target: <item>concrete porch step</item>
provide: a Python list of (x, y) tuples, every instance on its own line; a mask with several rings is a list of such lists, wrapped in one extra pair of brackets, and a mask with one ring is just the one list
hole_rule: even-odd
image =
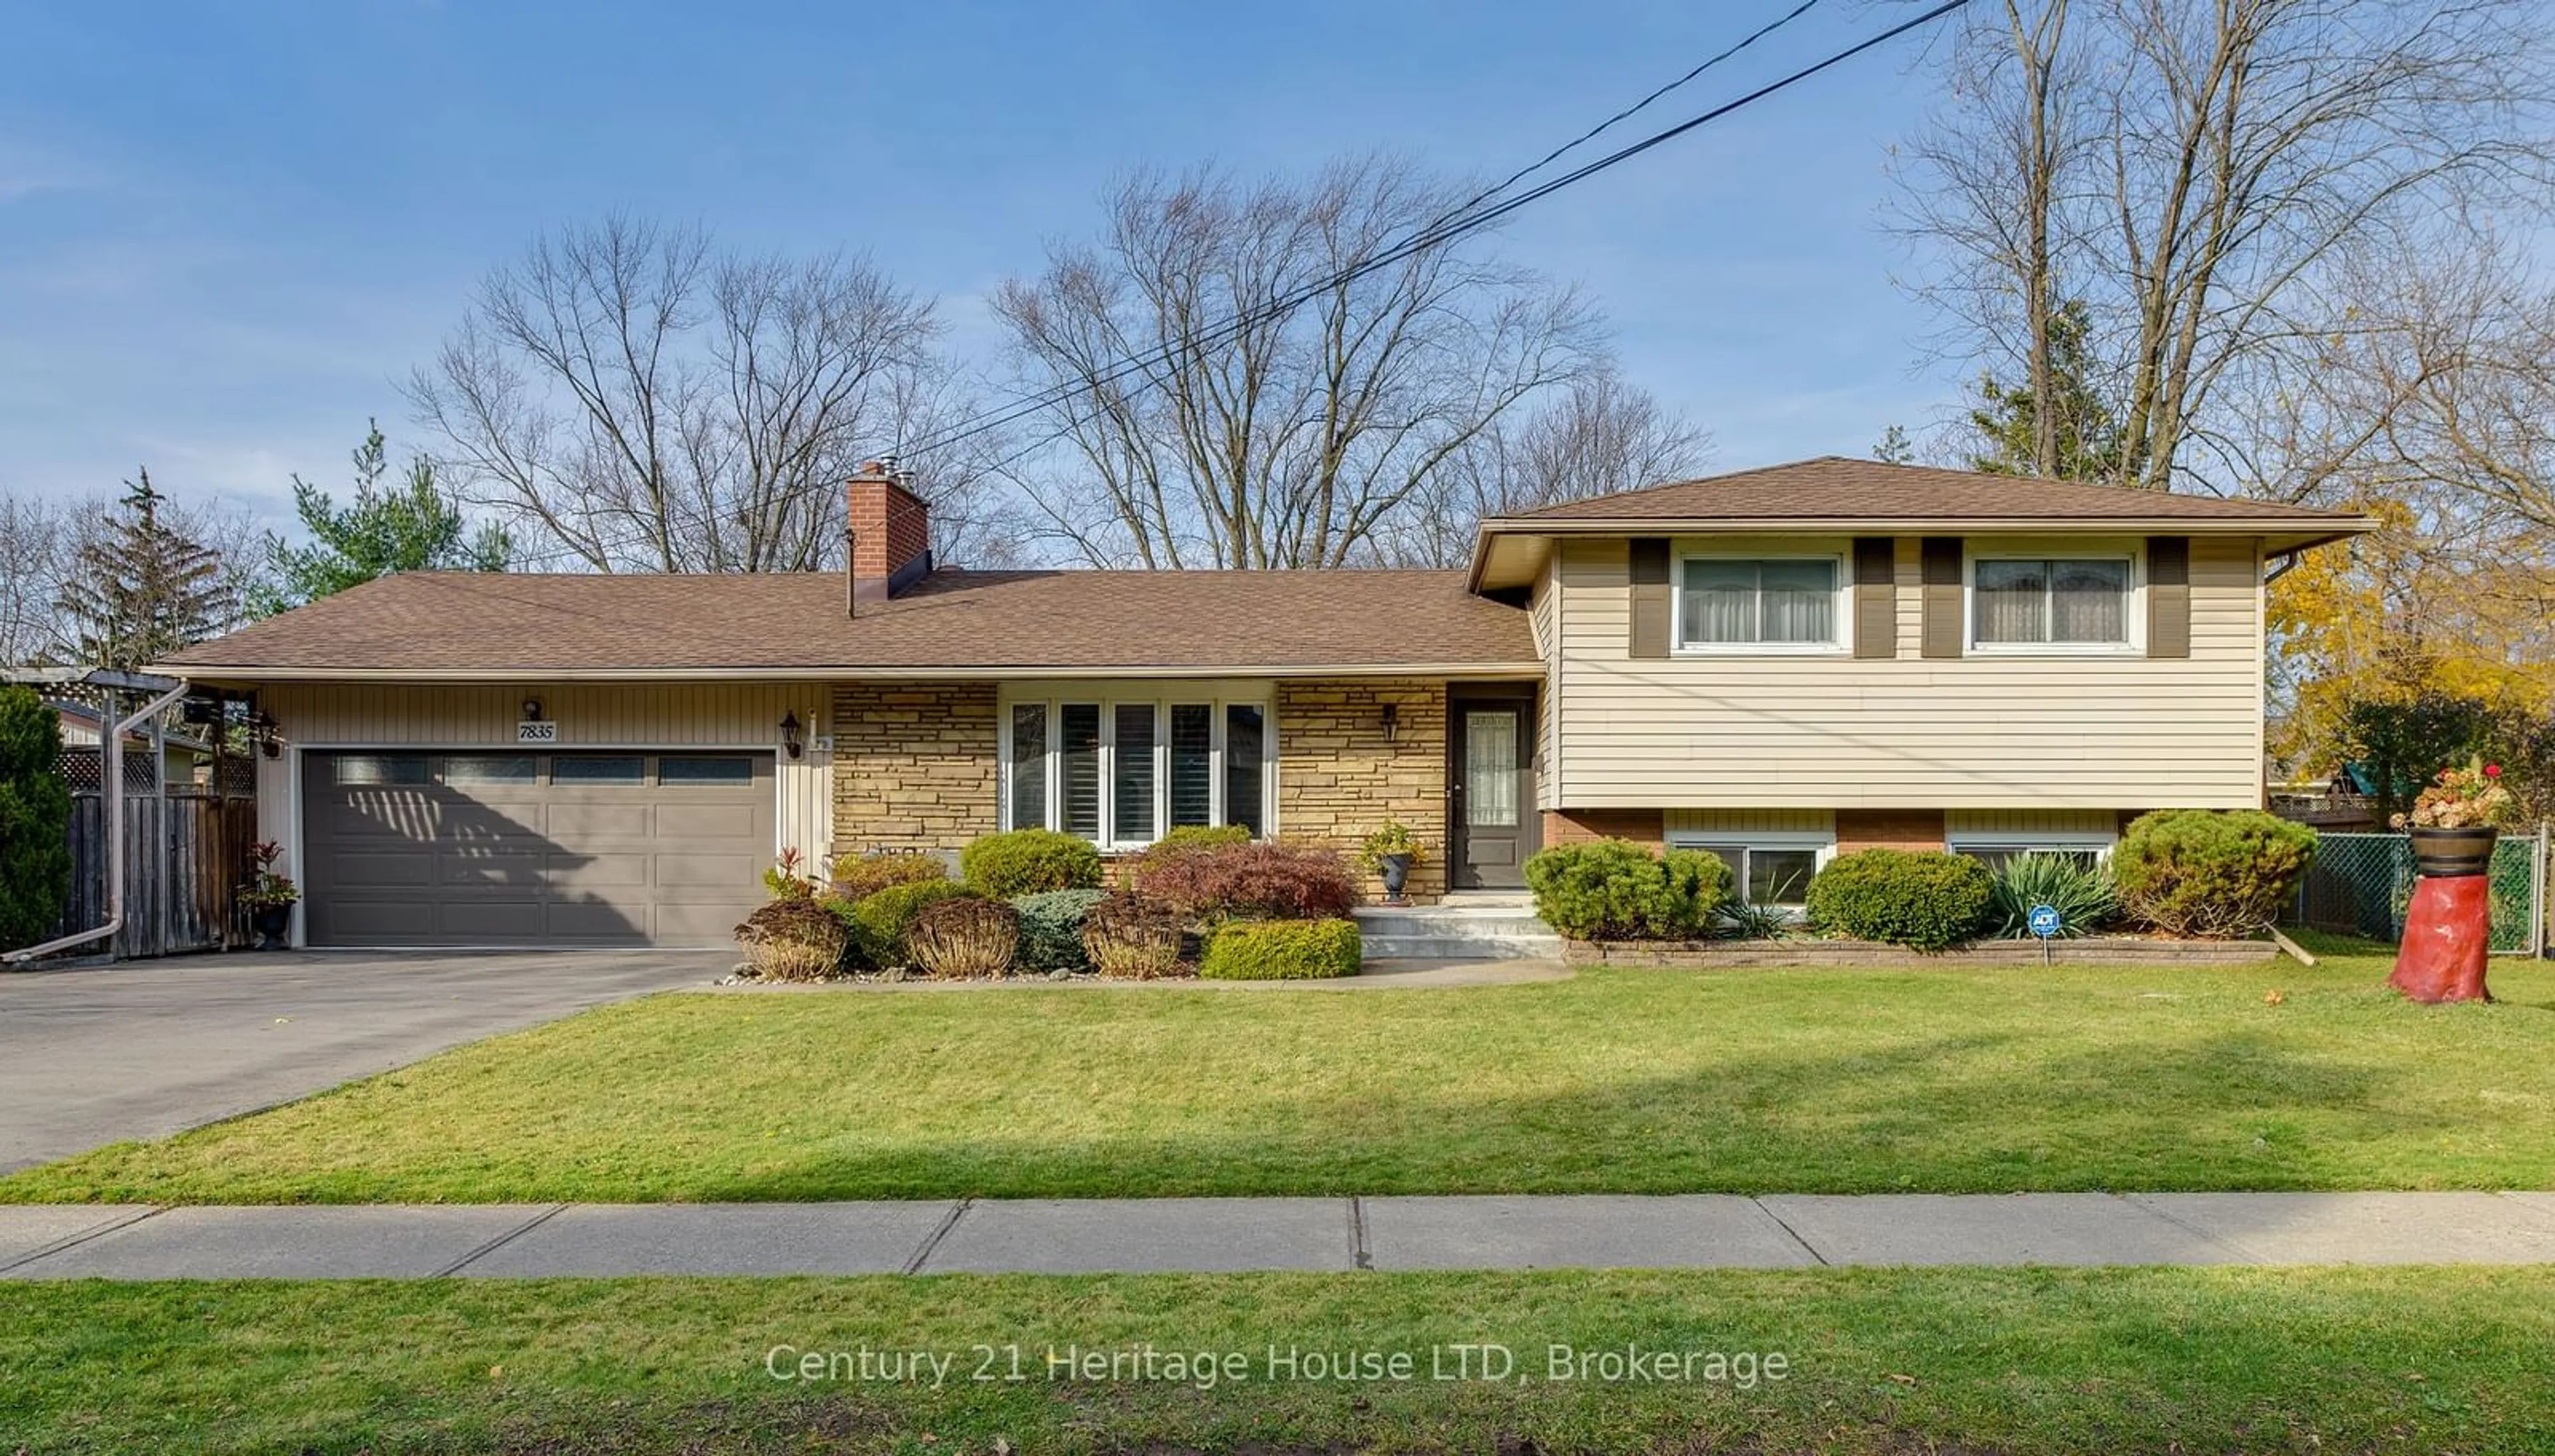
[(1381, 935), (1363, 934), (1363, 955), (1373, 959), (1456, 960), (1502, 960), (1556, 959), (1563, 953), (1559, 936), (1494, 936)]
[(1535, 914), (1529, 900), (1520, 894), (1472, 893), (1450, 897), (1438, 905), (1401, 907), (1368, 906), (1355, 910), (1368, 957), (1381, 958), (1461, 959), (1497, 960), (1557, 958), (1561, 952), (1561, 940)]

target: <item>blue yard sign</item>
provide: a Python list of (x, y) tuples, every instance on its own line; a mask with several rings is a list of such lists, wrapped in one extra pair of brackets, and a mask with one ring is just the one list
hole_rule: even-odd
[(2032, 935), (2046, 940), (2056, 935), (2062, 926), (2060, 912), (2052, 906), (2043, 904), (2031, 907), (2027, 916), (2027, 925)]

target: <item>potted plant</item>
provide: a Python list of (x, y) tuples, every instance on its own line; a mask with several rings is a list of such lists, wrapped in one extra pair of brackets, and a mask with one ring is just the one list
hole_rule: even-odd
[(1410, 868), (1422, 855), (1421, 847), (1410, 829), (1398, 820), (1389, 820), (1362, 841), (1361, 862), (1382, 879), (1388, 905), (1405, 905), (1404, 888)]
[(2433, 785), (2421, 790), (2410, 813), (2393, 815), (2392, 824), (2409, 832), (2418, 874), (2428, 877), (2477, 876), (2487, 874), (2500, 824), (2510, 816), (2515, 800), (2500, 783), (2500, 766), (2471, 762), (2467, 768), (2442, 769)]
[(257, 867), (252, 882), (238, 893), (239, 901), (249, 909), (251, 924), (258, 936), (257, 950), (280, 949), (289, 930), (292, 908), (302, 896), (294, 880), (272, 869), (284, 851), (281, 843), (265, 840), (253, 846), (252, 854)]

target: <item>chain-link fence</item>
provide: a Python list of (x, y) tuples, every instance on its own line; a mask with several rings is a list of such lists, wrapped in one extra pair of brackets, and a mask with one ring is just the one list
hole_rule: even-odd
[[(2316, 861), (2298, 890), (2291, 916), (2294, 925), (2390, 941), (2400, 939), (2415, 881), (2410, 837), (2401, 833), (2320, 833)], [(2544, 829), (2525, 836), (2506, 834), (2496, 844), (2489, 872), (2492, 924), (2490, 947), (2494, 954), (2539, 954), (2544, 948), (2548, 837)]]

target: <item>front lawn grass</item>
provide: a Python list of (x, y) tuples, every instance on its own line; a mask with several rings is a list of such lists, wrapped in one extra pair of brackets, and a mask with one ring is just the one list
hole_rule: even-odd
[(2384, 960), (2344, 956), (2311, 971), (2283, 961), (2237, 969), (1943, 967), (1909, 971), (1592, 971), (1566, 982), (1460, 990), (1256, 992), (1034, 988), (936, 994), (664, 995), (483, 1042), (282, 1109), (151, 1144), (121, 1145), (0, 1180), (0, 1200), (217, 1202), (805, 1200), (871, 1198), (1396, 1193), (2149, 1190), (2550, 1187), (2555, 1180), (2555, 971), (2538, 962), (2496, 963), (2497, 1006), (2416, 1008), (2383, 988)]
[[(0, 1284), (0, 1448), (57, 1455), (142, 1451), (335, 1453), (930, 1452), (1417, 1451), (1900, 1453), (2455, 1451), (2481, 1456), (2554, 1449), (2555, 1270), (2466, 1269), (1857, 1271), (865, 1279)], [(1758, 1378), (1670, 1384), (1542, 1379), (1552, 1346), (1756, 1355)], [(766, 1372), (775, 1346), (798, 1352), (928, 1351), (953, 1359), (947, 1384), (779, 1382)], [(1048, 1380), (1048, 1348), (1126, 1352), (1240, 1354), (1242, 1380)], [(1270, 1348), (1410, 1355), (1416, 1379), (1339, 1382), (1284, 1379)], [(1429, 1381), (1432, 1349), (1485, 1342), (1509, 1346), (1522, 1381)]]

